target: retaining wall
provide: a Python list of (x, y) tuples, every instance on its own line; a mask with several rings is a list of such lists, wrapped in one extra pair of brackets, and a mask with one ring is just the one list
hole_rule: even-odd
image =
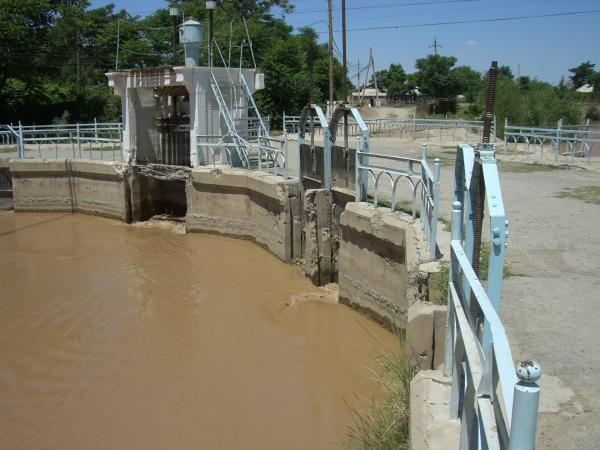
[(12, 179), (14, 207), (16, 211), (47, 212), (80, 212), (129, 221), (129, 193), (126, 175), (126, 166), (120, 163), (101, 161), (60, 159), (52, 160), (14, 159), (9, 161), (10, 174)]
[(286, 261), (301, 257), (302, 245), (302, 222), (298, 180), (286, 180), (282, 178), (241, 169), (233, 169), (193, 168), (191, 175), (191, 179), (187, 187), (187, 210), (186, 221), (187, 231), (210, 232), (250, 239), (264, 246), (281, 259)]
[(405, 329), (408, 321), (408, 307), (418, 299), (412, 293), (411, 282), (419, 261), (425, 250), (419, 224), (408, 215), (401, 212), (392, 212), (387, 208), (377, 208), (369, 203), (352, 203), (347, 204), (341, 218), (341, 233), (339, 259), (339, 301), (358, 307), (369, 312), (382, 322)]
[(9, 168), (9, 159), (3, 158), (5, 159), (0, 159), (0, 210), (13, 208), (13, 202), (12, 183)]

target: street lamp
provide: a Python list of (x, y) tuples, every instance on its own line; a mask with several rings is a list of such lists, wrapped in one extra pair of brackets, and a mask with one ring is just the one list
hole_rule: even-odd
[(208, 50), (208, 57), (209, 67), (213, 67), (213, 11), (216, 7), (216, 1), (212, 0), (206, 0), (205, 6), (209, 13), (208, 36), (209, 43)]

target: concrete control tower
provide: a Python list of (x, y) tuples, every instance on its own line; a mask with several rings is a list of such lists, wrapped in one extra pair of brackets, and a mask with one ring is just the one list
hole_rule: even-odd
[(249, 166), (248, 154), (251, 141), (258, 135), (267, 136), (268, 132), (252, 97), (252, 92), (264, 88), (264, 76), (258, 69), (229, 68), (221, 56), (223, 67), (199, 67), (199, 52), (203, 35), (202, 24), (189, 19), (180, 26), (180, 40), (185, 50), (185, 66), (146, 68), (123, 70), (106, 73), (108, 84), (121, 99), (123, 130), (122, 148), (124, 161), (139, 165), (150, 164), (192, 167), (209, 163), (217, 151), (233, 166)]

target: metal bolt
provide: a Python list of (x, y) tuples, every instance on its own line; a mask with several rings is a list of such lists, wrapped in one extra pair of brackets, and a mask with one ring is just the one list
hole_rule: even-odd
[(527, 360), (516, 364), (515, 368), (517, 376), (521, 382), (529, 384), (536, 383), (542, 375), (542, 371), (541, 366), (536, 361)]

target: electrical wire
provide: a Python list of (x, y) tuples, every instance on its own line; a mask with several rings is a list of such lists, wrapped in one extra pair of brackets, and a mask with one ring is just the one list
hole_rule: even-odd
[[(423, 27), (451, 25), (462, 24), (481, 23), (500, 22), (516, 20), (532, 19), (537, 18), (556, 17), (577, 15), (586, 14), (600, 13), (600, 10), (587, 10), (585, 11), (574, 11), (522, 16), (517, 16), (497, 18), (477, 19), (470, 19), (453, 21), (435, 22), (416, 24), (381, 26), (348, 29), (347, 31), (370, 31), (381, 30), (402, 29)], [(317, 34), (324, 34), (329, 32), (318, 31)], [(341, 30), (334, 31), (338, 34)]]
[[(376, 5), (363, 6), (347, 7), (346, 10), (358, 10), (380, 8), (389, 8), (411, 6), (432, 5), (441, 4), (462, 3), (482, 1), (483, 0), (436, 0), (438, 1), (416, 2), (394, 3), (390, 4)], [(292, 11), (285, 14), (300, 14), (320, 12), (327, 12), (327, 9), (317, 9), (313, 10), (308, 10)], [(341, 11), (337, 8), (334, 8), (334, 11)]]

